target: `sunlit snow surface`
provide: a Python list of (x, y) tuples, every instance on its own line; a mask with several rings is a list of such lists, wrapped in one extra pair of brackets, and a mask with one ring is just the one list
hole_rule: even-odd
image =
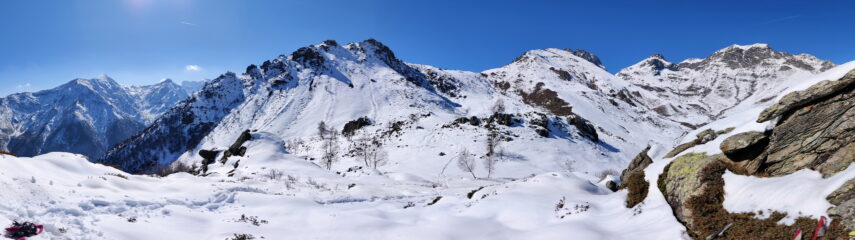
[[(0, 224), (7, 225), (13, 220), (37, 222), (46, 226), (46, 233), (34, 239), (224, 239), (240, 232), (268, 239), (563, 239), (568, 236), (583, 239), (680, 239), (683, 227), (671, 217), (671, 211), (660, 201), (652, 201), (632, 210), (624, 207), (625, 191), (613, 193), (595, 182), (597, 178), (587, 174), (548, 172), (525, 178), (475, 181), (464, 177), (448, 178), (439, 183), (415, 177), (367, 171), (343, 177), (285, 153), (277, 142), (262, 137), (249, 143), (251, 150), (246, 158), (234, 158), (243, 162), (233, 178), (218, 173), (233, 168), (229, 165), (213, 167), (210, 177), (197, 177), (182, 173), (163, 178), (126, 175), (128, 179), (113, 175), (122, 173), (109, 167), (90, 163), (76, 154), (53, 153), (31, 158), (0, 157), (0, 168), (15, 170), (0, 172), (0, 186), (4, 189), (0, 197)], [(257, 226), (237, 221), (242, 215), (268, 221)], [(280, 169), (285, 175), (280, 180), (265, 176), (271, 169)], [(556, 210), (556, 204), (563, 198), (565, 207)], [(485, 185), (469, 199), (467, 193)], [(436, 204), (428, 205), (438, 196), (442, 197)], [(287, 175), (298, 179), (290, 184)]]

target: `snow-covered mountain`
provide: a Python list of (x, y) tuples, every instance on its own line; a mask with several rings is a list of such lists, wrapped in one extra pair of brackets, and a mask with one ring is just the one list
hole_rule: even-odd
[[(831, 219), (827, 239), (843, 239), (853, 226), (853, 127), (855, 95), (855, 61), (816, 75), (824, 64), (806, 55), (764, 54), (763, 45), (729, 48), (713, 54), (705, 64), (691, 67), (659, 61), (618, 76), (607, 73), (596, 56), (583, 50), (542, 49), (528, 51), (505, 66), (480, 72), (449, 70), (401, 61), (388, 47), (374, 39), (342, 45), (330, 40), (249, 67), (242, 73), (225, 72), (152, 120), (150, 125), (96, 160), (132, 173), (158, 172), (162, 177), (124, 172), (69, 153), (49, 153), (30, 158), (0, 153), (1, 170), (0, 225), (22, 220), (46, 224), (42, 237), (72, 239), (517, 239), (704, 239), (722, 233), (717, 239), (779, 239), (791, 237), (793, 228), (813, 229), (821, 216)], [(81, 97), (69, 115), (98, 117), (91, 110), (146, 118), (167, 107), (171, 91), (181, 89), (168, 80), (152, 87), (116, 87), (107, 79), (79, 80), (88, 89), (126, 89), (126, 94), (50, 94), (40, 95)], [(698, 83), (685, 88), (710, 94), (687, 95), (666, 85), (652, 85), (661, 78), (632, 78), (648, 74), (673, 76), (699, 70), (685, 80)], [(15, 129), (23, 115), (0, 107), (0, 129)], [(489, 136), (496, 136), (495, 167), (491, 172), (487, 166)], [(740, 98), (735, 102), (713, 93), (728, 88)], [(372, 160), (386, 160), (368, 164), (366, 145), (379, 146)], [(138, 108), (130, 113), (112, 111), (120, 105)], [(724, 57), (722, 51), (758, 52)], [(36, 100), (16, 102), (48, 102), (49, 97), (29, 97)], [(469, 172), (461, 159), (474, 159)], [(662, 113), (663, 104), (678, 110)], [(693, 103), (711, 101), (691, 111)], [(623, 173), (603, 171), (627, 167)], [(324, 159), (338, 159), (326, 167)], [(42, 93), (16, 95), (18, 99)], [(703, 78), (713, 82), (701, 86)], [(98, 96), (95, 101), (81, 96)], [(698, 64), (707, 60), (686, 60)]]
[(76, 79), (55, 88), (38, 92), (13, 94), (0, 100), (0, 142), (0, 149), (16, 153), (21, 156), (31, 156), (56, 151), (78, 153), (96, 159), (112, 146), (121, 142), (140, 131), (155, 118), (187, 97), (187, 93), (182, 88), (171, 81), (164, 81), (150, 86), (126, 87), (119, 84), (109, 77), (105, 75), (92, 79)]
[[(498, 170), (499, 175), (522, 176), (544, 169), (554, 169), (573, 164), (578, 168), (593, 171), (609, 168), (617, 169), (648, 144), (669, 142), (685, 130), (681, 124), (659, 118), (634, 102), (630, 92), (646, 92), (637, 96), (652, 94), (606, 72), (595, 55), (582, 51), (551, 49), (529, 51), (507, 66), (479, 73), (439, 69), (429, 66), (406, 63), (398, 59), (388, 47), (373, 39), (344, 45), (329, 41), (300, 49), (287, 56), (283, 55), (257, 66), (251, 64), (243, 74), (227, 73), (212, 81), (190, 99), (164, 114), (142, 133), (111, 150), (101, 161), (132, 172), (148, 171), (178, 159), (188, 162), (199, 162), (198, 150), (229, 147), (245, 129), (278, 136), (281, 141), (305, 142), (310, 150), (293, 153), (313, 158), (319, 154), (318, 123), (323, 122), (336, 130), (364, 116), (372, 123), (361, 130), (359, 137), (380, 137), (394, 163), (388, 168), (424, 176), (444, 172), (448, 161), (465, 148), (481, 156), (483, 139), (491, 129), (496, 129), (513, 144), (506, 144), (507, 168), (515, 171)], [(493, 104), (500, 101), (512, 122), (504, 125), (492, 123), (497, 117)], [(360, 164), (353, 159), (347, 157), (334, 168), (345, 169)], [(351, 142), (342, 141), (343, 149)]]
[(805, 77), (822, 72), (835, 66), (832, 62), (821, 60), (809, 54), (791, 54), (774, 50), (766, 44), (753, 44), (751, 45), (733, 45), (720, 50), (703, 59), (691, 58), (678, 63), (669, 62), (663, 55), (656, 54), (620, 71), (616, 75), (638, 86), (656, 93), (661, 101), (644, 103), (649, 107), (665, 117), (693, 124), (702, 124), (721, 117), (731, 108), (755, 94), (764, 94), (766, 98), (774, 97), (778, 93), (765, 91), (792, 77)]

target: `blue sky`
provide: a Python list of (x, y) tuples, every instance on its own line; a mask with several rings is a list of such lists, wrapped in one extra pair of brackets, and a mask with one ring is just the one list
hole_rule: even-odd
[(714, 51), (732, 44), (768, 43), (777, 50), (794, 53), (806, 52), (839, 63), (855, 60), (855, 1), (502, 1), (386, 1), (376, 0), (354, 1), (304, 1), (146, 0), (68, 0), (64, 1), (3, 1), (0, 6), (0, 97), (13, 92), (40, 90), (53, 87), (78, 77), (92, 78), (104, 73), (124, 84), (150, 84), (167, 77), (180, 81), (213, 78), (228, 70), (240, 72), (248, 65), (293, 52), (297, 48), (330, 39), (343, 43), (375, 38), (390, 46), (398, 57), (406, 61), (452, 69), (480, 71), (505, 65), (526, 50), (544, 48), (582, 48), (599, 55), (610, 72), (614, 72), (654, 53), (663, 53), (669, 60), (678, 61), (691, 57), (705, 57)]

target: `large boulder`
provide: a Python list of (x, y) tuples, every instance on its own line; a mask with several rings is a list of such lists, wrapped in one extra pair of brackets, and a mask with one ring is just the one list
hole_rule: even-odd
[[(763, 172), (771, 176), (785, 175), (801, 169), (808, 168), (818, 170), (825, 176), (829, 176), (840, 171), (851, 163), (855, 154), (855, 123), (855, 85), (849, 83), (847, 88), (838, 91), (833, 95), (824, 95), (820, 98), (808, 96), (803, 93), (796, 95), (804, 99), (812, 99), (816, 100), (784, 114), (778, 124), (773, 129), (766, 152), (767, 156), (763, 164), (765, 168)], [(855, 71), (853, 71), (838, 82), (847, 82), (855, 78)], [(821, 83), (817, 85), (828, 85), (837, 86), (842, 84)], [(808, 90), (806, 92), (817, 92)]]
[(829, 215), (837, 220), (841, 221), (842, 225), (847, 232), (855, 233), (855, 179), (850, 179), (826, 198), (830, 203), (836, 205), (828, 211)]
[(761, 112), (757, 120), (758, 124), (764, 122), (806, 105), (807, 104), (821, 99), (834, 94), (838, 92), (851, 87), (855, 82), (855, 70), (853, 70), (837, 81), (830, 81), (828, 80), (822, 81), (812, 86), (805, 90), (792, 92), (786, 95), (777, 103)]
[(235, 156), (242, 156), (245, 154), (246, 148), (242, 146), (245, 142), (251, 140), (252, 138), (252, 134), (251, 136), (250, 130), (245, 130), (228, 149), (230, 155)]
[(732, 160), (739, 161), (753, 159), (763, 152), (765, 146), (764, 142), (768, 144), (768, 139), (764, 133), (755, 131), (748, 132), (740, 133), (727, 138), (720, 144), (720, 148), (725, 155)]
[(692, 197), (704, 195), (705, 191), (716, 183), (716, 179), (720, 180), (721, 176), (707, 176), (711, 173), (705, 169), (710, 169), (716, 167), (723, 157), (720, 153), (709, 157), (706, 153), (687, 153), (679, 157), (666, 166), (657, 183), (660, 190), (673, 210), (676, 218), (685, 224), (690, 229), (694, 227), (693, 223), (696, 217), (701, 217), (700, 214), (695, 213), (694, 208), (687, 206)]
[(221, 151), (213, 149), (209, 150), (205, 150), (203, 149), (198, 152), (199, 155), (204, 159), (202, 163), (203, 164), (208, 164), (213, 163), (216, 157)]
[(642, 171), (648, 166), (653, 163), (652, 157), (649, 157), (648, 153), (651, 148), (652, 147), (648, 146), (640, 152), (635, 158), (631, 160), (627, 168), (622, 171), (620, 177), (621, 181), (620, 188), (624, 188), (628, 182), (629, 176), (635, 172)]

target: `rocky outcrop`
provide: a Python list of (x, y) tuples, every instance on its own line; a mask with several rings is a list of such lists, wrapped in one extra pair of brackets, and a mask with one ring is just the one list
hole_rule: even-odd
[[(789, 94), (777, 104), (767, 110), (761, 118), (780, 118), (776, 126), (765, 132), (747, 132), (734, 135), (728, 138), (719, 146), (723, 153), (709, 156), (703, 153), (689, 153), (681, 155), (668, 165), (659, 177), (657, 185), (674, 211), (675, 217), (687, 226), (687, 232), (695, 239), (703, 238), (726, 223), (733, 223), (733, 228), (728, 231), (728, 237), (749, 236), (759, 239), (777, 239), (788, 236), (778, 233), (796, 227), (777, 224), (784, 215), (778, 212), (766, 219), (758, 219), (750, 213), (728, 213), (722, 206), (724, 196), (722, 175), (726, 169), (738, 174), (766, 177), (786, 175), (805, 168), (816, 170), (826, 178), (848, 168), (855, 160), (855, 84), (848, 83), (855, 75), (853, 70), (838, 82), (821, 82), (807, 90)], [(855, 179), (851, 179), (826, 198), (835, 206), (828, 211), (835, 225), (830, 228), (832, 239), (837, 239), (847, 232), (855, 231)], [(690, 144), (714, 139), (718, 132), (704, 131)], [(804, 229), (816, 224), (815, 220), (808, 218), (798, 218), (795, 225)], [(679, 147), (668, 154), (677, 155), (688, 147)]]
[(252, 139), (252, 134), (251, 136), (250, 130), (245, 130), (236, 140), (229, 148), (228, 151), (232, 156), (244, 156), (244, 155), (246, 151), (246, 147), (241, 146), (246, 142)]
[(762, 152), (764, 146), (763, 142), (769, 140), (764, 133), (755, 131), (740, 133), (727, 138), (721, 143), (720, 148), (724, 154), (733, 160), (739, 161), (748, 159), (752, 159)]
[(721, 161), (722, 155), (718, 154), (709, 157), (706, 153), (688, 153), (682, 155), (666, 166), (663, 172), (659, 177), (657, 185), (669, 204), (672, 208), (677, 219), (685, 224), (690, 230), (694, 227), (693, 223), (696, 217), (700, 216), (693, 208), (688, 206), (692, 197), (703, 195), (705, 191), (715, 183), (716, 177), (720, 180), (720, 174), (717, 176), (713, 176), (706, 170), (714, 168)]
[(581, 135), (589, 139), (594, 142), (599, 142), (599, 137), (596, 130), (595, 126), (589, 121), (576, 114), (572, 113), (567, 117), (567, 122), (571, 125), (575, 126), (579, 131)]
[(850, 237), (855, 233), (855, 179), (850, 179), (826, 198), (830, 203), (836, 205), (827, 212), (833, 218), (842, 220), (841, 224), (847, 231), (851, 232)]
[(814, 85), (805, 90), (792, 92), (784, 96), (779, 102), (763, 111), (758, 118), (756, 122), (761, 123), (782, 115), (797, 108), (802, 107), (811, 103), (839, 92), (845, 89), (850, 88), (855, 84), (855, 71), (849, 73), (841, 79), (836, 81), (825, 80)]
[(671, 158), (676, 156), (686, 150), (697, 145), (704, 144), (717, 138), (719, 134), (723, 134), (733, 129), (722, 130), (717, 132), (711, 129), (706, 129), (696, 135), (696, 138), (692, 141), (679, 145), (665, 155), (665, 158)]
[[(855, 70), (836, 83), (822, 82), (800, 93), (786, 95), (795, 97), (787, 97), (781, 102), (805, 102), (801, 100), (786, 100), (791, 98), (806, 99), (814, 99), (814, 101), (796, 105), (784, 104), (778, 109), (794, 109), (783, 113), (782, 118), (772, 131), (769, 144), (765, 151), (768, 155), (763, 163), (763, 172), (771, 176), (776, 176), (788, 174), (804, 168), (809, 168), (820, 171), (824, 176), (829, 176), (842, 170), (852, 162), (855, 155), (855, 126), (855, 83)], [(828, 86), (841, 86), (849, 85), (840, 90), (815, 90), (818, 89), (829, 89)], [(823, 96), (812, 96), (808, 93), (818, 94)], [(831, 92), (836, 92), (836, 94), (826, 95)]]
[(620, 176), (621, 184), (621, 188), (625, 187), (630, 175), (635, 172), (643, 171), (646, 167), (653, 163), (652, 157), (649, 157), (648, 153), (652, 146), (648, 146), (640, 152), (635, 158), (631, 160), (627, 168), (622, 171)]
[(652, 163), (652, 159), (648, 155), (648, 151), (652, 147), (648, 146), (634, 158), (626, 169), (621, 172), (620, 179), (620, 184), (619, 189), (628, 189), (626, 204), (627, 208), (632, 208), (645, 199), (648, 193), (649, 183), (645, 179), (645, 174), (643, 170)]

